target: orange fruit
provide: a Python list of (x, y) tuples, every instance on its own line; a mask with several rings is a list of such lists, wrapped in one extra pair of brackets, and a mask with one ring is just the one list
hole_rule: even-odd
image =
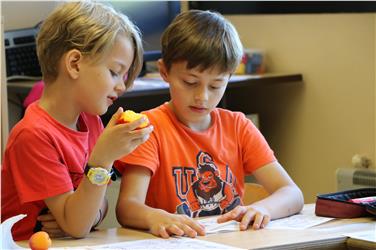
[(146, 121), (139, 126), (138, 128), (143, 128), (148, 126), (149, 124), (149, 122), (146, 115), (144, 114), (137, 113), (131, 110), (127, 110), (123, 112), (117, 122), (119, 124), (127, 123), (135, 121), (141, 118), (141, 117), (145, 117), (147, 121)]
[(47, 232), (41, 231), (35, 233), (30, 237), (29, 241), (29, 245), (32, 250), (47, 250), (51, 245), (51, 240)]

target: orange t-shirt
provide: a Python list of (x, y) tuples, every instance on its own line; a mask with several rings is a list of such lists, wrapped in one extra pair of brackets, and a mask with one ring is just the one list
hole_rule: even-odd
[(198, 132), (192, 130), (181, 123), (177, 118), (167, 103), (145, 112), (154, 128), (149, 140), (140, 146), (134, 151), (115, 164), (120, 172), (126, 171), (127, 164), (143, 166), (151, 170), (152, 175), (145, 203), (151, 207), (163, 209), (172, 213), (184, 213), (192, 217), (220, 214), (229, 211), (241, 203), (240, 199), (244, 196), (244, 174), (250, 174), (258, 168), (276, 160), (273, 152), (260, 132), (242, 113), (216, 108), (211, 114), (212, 124), (207, 130)]

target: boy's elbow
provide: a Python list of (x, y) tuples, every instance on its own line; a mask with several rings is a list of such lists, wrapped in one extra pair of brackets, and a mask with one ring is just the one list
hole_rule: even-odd
[(296, 206), (297, 212), (299, 212), (303, 209), (304, 205), (304, 196), (301, 190), (298, 186), (294, 185), (294, 189), (296, 200)]
[[(116, 217), (119, 224), (123, 227), (138, 227), (138, 226), (140, 222), (139, 219), (144, 220), (146, 216), (146, 212), (144, 210), (142, 206), (145, 203), (141, 203), (139, 200), (131, 198), (127, 199), (123, 199), (119, 200), (116, 206)], [(144, 216), (139, 216), (140, 212)]]
[(127, 226), (126, 222), (128, 220), (124, 217), (126, 217), (126, 208), (127, 206), (118, 202), (117, 206), (116, 207), (116, 217), (118, 222), (122, 227), (126, 227)]

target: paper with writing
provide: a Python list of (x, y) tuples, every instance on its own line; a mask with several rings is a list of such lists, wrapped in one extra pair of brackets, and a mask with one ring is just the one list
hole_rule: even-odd
[(205, 226), (205, 232), (208, 234), (218, 233), (229, 232), (238, 231), (240, 230), (239, 225), (240, 223), (234, 220), (229, 221), (222, 223), (218, 223), (217, 220), (218, 217), (214, 216), (215, 217), (210, 217), (198, 220), (201, 224)]
[[(93, 250), (103, 250), (107, 249), (116, 250), (163, 250), (170, 250), (174, 249), (185, 250), (195, 250), (200, 249), (204, 250), (209, 249), (237, 250), (241, 250), (242, 249), (226, 245), (201, 240), (188, 238), (184, 237), (174, 237), (167, 239), (158, 239), (142, 240), (122, 242), (110, 244), (102, 245), (89, 246), (79, 247), (71, 247), (68, 249), (80, 250), (78, 249)], [(67, 249), (69, 248), (53, 248), (49, 250)]]

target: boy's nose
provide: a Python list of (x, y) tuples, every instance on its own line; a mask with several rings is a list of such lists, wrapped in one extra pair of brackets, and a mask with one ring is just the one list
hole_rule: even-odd
[(196, 90), (195, 94), (195, 98), (197, 101), (201, 101), (201, 102), (209, 100), (208, 99), (208, 91), (206, 87), (200, 87)]

